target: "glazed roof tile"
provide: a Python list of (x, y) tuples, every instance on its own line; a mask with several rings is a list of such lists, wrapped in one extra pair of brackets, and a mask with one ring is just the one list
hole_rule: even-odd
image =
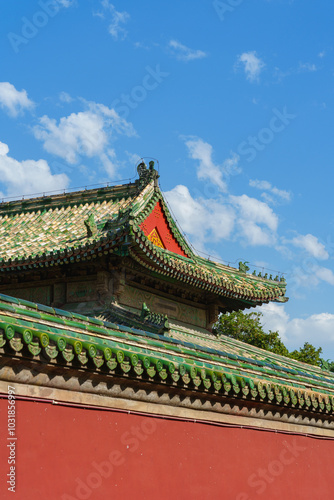
[[(12, 273), (26, 271), (35, 267), (49, 267), (83, 261), (110, 253), (121, 255), (129, 255), (151, 272), (160, 277), (165, 276), (211, 293), (240, 300), (248, 307), (271, 301), (285, 301), (286, 282), (257, 277), (224, 265), (204, 259), (194, 254), (172, 218), (157, 184), (157, 172), (151, 170), (134, 183), (98, 189), (79, 191), (73, 193), (4, 203), (0, 204), (0, 272)], [(182, 256), (153, 244), (140, 227), (159, 201), (166, 217), (170, 233), (186, 256)]]
[[(43, 253), (54, 253), (71, 248), (77, 249), (104, 236), (103, 225), (131, 202), (138, 189), (131, 185), (95, 190), (78, 192), (66, 195), (0, 204), (0, 257), (2, 262), (6, 262), (10, 259), (21, 259), (37, 256)], [(88, 237), (85, 222), (92, 213), (97, 225), (102, 226), (94, 236)]]
[(36, 359), (40, 355), (62, 366), (74, 362), (83, 368), (102, 370), (110, 375), (125, 376), (129, 379), (142, 379), (143, 373), (149, 380), (186, 389), (195, 392), (202, 391), (231, 398), (257, 400), (275, 407), (286, 407), (330, 416), (334, 415), (334, 374), (315, 367), (273, 354), (228, 338), (217, 338), (202, 331), (175, 322), (171, 323), (169, 332), (164, 335), (146, 331), (144, 323), (140, 328), (95, 319), (6, 296), (0, 294), (0, 352), (14, 357), (18, 351), (23, 359)]

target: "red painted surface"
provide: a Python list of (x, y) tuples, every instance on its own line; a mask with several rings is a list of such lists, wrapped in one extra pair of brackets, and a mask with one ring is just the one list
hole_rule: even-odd
[(234, 427), (232, 428), (206, 424), (155, 418), (119, 412), (67, 407), (48, 403), (16, 400), (16, 494), (9, 493), (5, 484), (8, 471), (7, 457), (9, 452), (7, 437), (7, 399), (0, 399), (0, 498), (22, 500), (104, 500), (122, 499), (197, 500), (225, 499), (230, 500), (251, 500), (255, 499), (274, 500), (332, 500), (334, 496), (334, 441)]
[(169, 227), (167, 219), (164, 213), (162, 205), (160, 201), (158, 201), (155, 206), (151, 213), (140, 226), (146, 236), (150, 234), (153, 229), (157, 229), (156, 230), (165, 248), (170, 251), (185, 257), (187, 256), (173, 235)]

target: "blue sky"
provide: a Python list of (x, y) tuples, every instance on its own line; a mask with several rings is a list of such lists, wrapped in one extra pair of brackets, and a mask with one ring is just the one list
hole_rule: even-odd
[(159, 160), (161, 186), (177, 220), (195, 249), (236, 266), (239, 260), (249, 261), (251, 269), (270, 274), (285, 273), (290, 300), (286, 305), (271, 304), (263, 307), (265, 329), (278, 329), (289, 348), (297, 348), (307, 341), (323, 348), (324, 357), (334, 359), (334, 214), (332, 210), (333, 177), (334, 63), (332, 24), (334, 4), (329, 0), (318, 3), (311, 0), (204, 0), (157, 2), (150, 1), (30, 0), (26, 2), (2, 2), (0, 36), (0, 197), (4, 198), (129, 179), (136, 175), (136, 164), (141, 157), (153, 157)]

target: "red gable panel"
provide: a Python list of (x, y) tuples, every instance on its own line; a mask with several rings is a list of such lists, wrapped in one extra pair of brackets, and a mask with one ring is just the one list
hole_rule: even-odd
[(156, 245), (164, 248), (170, 251), (182, 256), (187, 257), (187, 256), (175, 238), (170, 229), (168, 223), (167, 219), (164, 213), (161, 201), (158, 201), (150, 215), (141, 223), (140, 227), (146, 236)]

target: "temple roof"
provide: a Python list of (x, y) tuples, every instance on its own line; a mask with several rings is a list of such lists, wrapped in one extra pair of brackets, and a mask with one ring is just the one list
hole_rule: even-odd
[(248, 267), (241, 263), (238, 269), (205, 259), (196, 255), (179, 230), (169, 211), (157, 182), (158, 174), (151, 163), (149, 169), (143, 163), (139, 167), (139, 179), (135, 182), (123, 185), (74, 192), (66, 194), (48, 196), (4, 203), (0, 204), (0, 273), (22, 273), (37, 268), (49, 268), (87, 261), (110, 254), (121, 256), (129, 256), (160, 279), (170, 279), (219, 296), (236, 299), (246, 307), (255, 306), (268, 301), (285, 301), (286, 284), (284, 280), (268, 279), (258, 276), (247, 274)]
[[(149, 383), (162, 384), (167, 392), (172, 388), (197, 394), (205, 393), (222, 399), (239, 400), (271, 409), (272, 415), (282, 407), (301, 413), (313, 414), (315, 419), (326, 419), (331, 430), (334, 426), (331, 418), (334, 412), (334, 374), (325, 370), (274, 354), (226, 337), (218, 338), (199, 328), (190, 328), (179, 322), (168, 322), (167, 318), (153, 314), (144, 307), (141, 317), (135, 320), (117, 308), (111, 315), (112, 321), (105, 321), (6, 296), (0, 294), (0, 350), (3, 356), (18, 357), (21, 364), (32, 360), (35, 366), (39, 359), (43, 362), (44, 371), (55, 366), (71, 366), (76, 369), (92, 371), (98, 370), (101, 376), (126, 377), (128, 387), (133, 379), (142, 384)], [(45, 365), (45, 360), (49, 360), (49, 365)]]

